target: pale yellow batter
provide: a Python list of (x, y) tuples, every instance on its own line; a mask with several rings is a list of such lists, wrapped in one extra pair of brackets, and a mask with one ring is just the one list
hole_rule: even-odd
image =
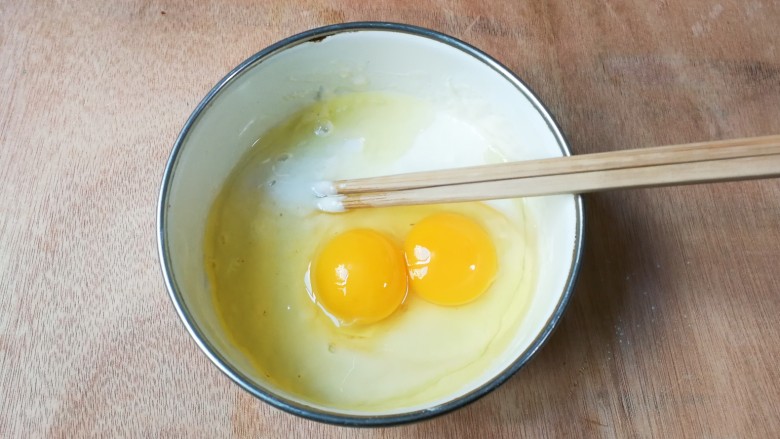
[[(367, 93), (338, 96), (309, 106), (264, 135), (237, 166), (212, 207), (206, 234), (205, 262), (217, 311), (231, 340), (269, 382), (310, 403), (352, 411), (385, 410), (412, 407), (443, 399), (479, 378), (510, 342), (527, 309), (536, 276), (536, 244), (531, 223), (521, 200), (360, 210), (339, 214), (318, 213), (310, 188), (315, 181), (394, 173), (428, 168), (473, 165), (501, 160), (501, 148), (482, 136), (478, 128), (414, 98), (389, 94)], [(471, 303), (456, 307), (436, 306), (410, 293), (399, 309), (388, 318), (372, 325), (337, 327), (308, 296), (304, 276), (321, 243), (343, 231), (359, 227), (372, 228), (392, 238), (400, 246), (412, 225), (436, 212), (457, 212), (472, 218), (488, 231), (498, 255), (498, 274), (488, 291)]]

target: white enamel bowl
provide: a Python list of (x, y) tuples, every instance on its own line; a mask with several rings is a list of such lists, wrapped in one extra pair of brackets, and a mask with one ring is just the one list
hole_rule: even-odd
[(477, 379), (443, 399), (424, 407), (400, 407), (380, 412), (355, 412), (317, 405), (276, 388), (256, 372), (223, 333), (213, 307), (203, 265), (203, 238), (208, 212), (224, 181), (243, 154), (264, 132), (300, 108), (312, 103), (323, 85), (338, 92), (383, 90), (415, 95), (424, 99), (436, 99), (454, 89), (482, 100), (491, 111), (508, 121), (517, 139), (524, 139), (510, 155), (517, 159), (531, 159), (569, 155), (569, 149), (561, 132), (541, 102), (521, 80), (489, 56), (458, 40), (430, 30), (390, 23), (350, 23), (315, 29), (281, 41), (249, 58), (221, 80), (196, 108), (178, 137), (166, 168), (160, 194), (158, 216), (159, 251), (163, 273), (172, 301), (191, 336), (215, 365), (240, 386), (262, 400), (285, 411), (319, 421), (344, 425), (373, 426), (411, 422), (442, 414), (473, 401), (497, 387), (529, 361), (555, 328), (571, 295), (581, 257), (583, 233), (582, 198), (570, 195), (527, 199), (527, 206), (537, 220), (540, 272), (528, 313), (508, 349)]

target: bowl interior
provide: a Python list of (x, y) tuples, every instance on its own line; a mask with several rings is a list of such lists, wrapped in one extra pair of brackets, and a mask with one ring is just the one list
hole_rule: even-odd
[(461, 399), (507, 376), (531, 355), (551, 330), (569, 294), (580, 243), (580, 217), (579, 198), (570, 195), (526, 199), (538, 232), (540, 273), (527, 316), (511, 344), (478, 379), (453, 394), (421, 407), (400, 407), (380, 413), (339, 410), (315, 405), (275, 387), (255, 372), (245, 357), (231, 344), (219, 325), (203, 266), (203, 239), (208, 212), (224, 181), (242, 156), (266, 130), (315, 100), (320, 94), (360, 91), (387, 91), (414, 95), (442, 105), (466, 101), (463, 117), (491, 115), (492, 122), (515, 140), (513, 150), (504, 152), (512, 159), (536, 159), (569, 154), (563, 138), (537, 99), (498, 64), (445, 40), (384, 29), (366, 29), (333, 34), (323, 39), (295, 42), (257, 55), (231, 74), (206, 99), (185, 128), (175, 148), (161, 194), (160, 243), (164, 269), (174, 301), (189, 330), (210, 358), (236, 381), (255, 394), (284, 408), (349, 416), (388, 416), (430, 409)]

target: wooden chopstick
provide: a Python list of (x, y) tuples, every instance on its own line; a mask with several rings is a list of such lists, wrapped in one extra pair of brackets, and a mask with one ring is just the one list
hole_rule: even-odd
[(362, 179), (337, 181), (333, 186), (340, 193), (331, 199), (332, 203), (319, 203), (323, 210), (337, 211), (342, 209), (456, 202), (574, 193), (582, 193), (612, 189), (676, 185), (780, 176), (780, 136), (762, 137), (650, 148), (521, 162)]
[(332, 190), (339, 194), (392, 191), (486, 181), (512, 179), (557, 174), (650, 166), (679, 163), (767, 155), (779, 152), (780, 135), (703, 142), (572, 156), (514, 162), (441, 170), (401, 174), (349, 180), (337, 180), (332, 183)]

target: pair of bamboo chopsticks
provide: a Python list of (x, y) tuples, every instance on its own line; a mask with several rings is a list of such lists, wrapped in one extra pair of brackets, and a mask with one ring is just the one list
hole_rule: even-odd
[(583, 193), (613, 189), (676, 185), (780, 176), (780, 135), (666, 146), (536, 160), (357, 179), (336, 181), (328, 184), (327, 196), (318, 203), (321, 209), (327, 211), (338, 211), (358, 208), (457, 202), (574, 193)]

